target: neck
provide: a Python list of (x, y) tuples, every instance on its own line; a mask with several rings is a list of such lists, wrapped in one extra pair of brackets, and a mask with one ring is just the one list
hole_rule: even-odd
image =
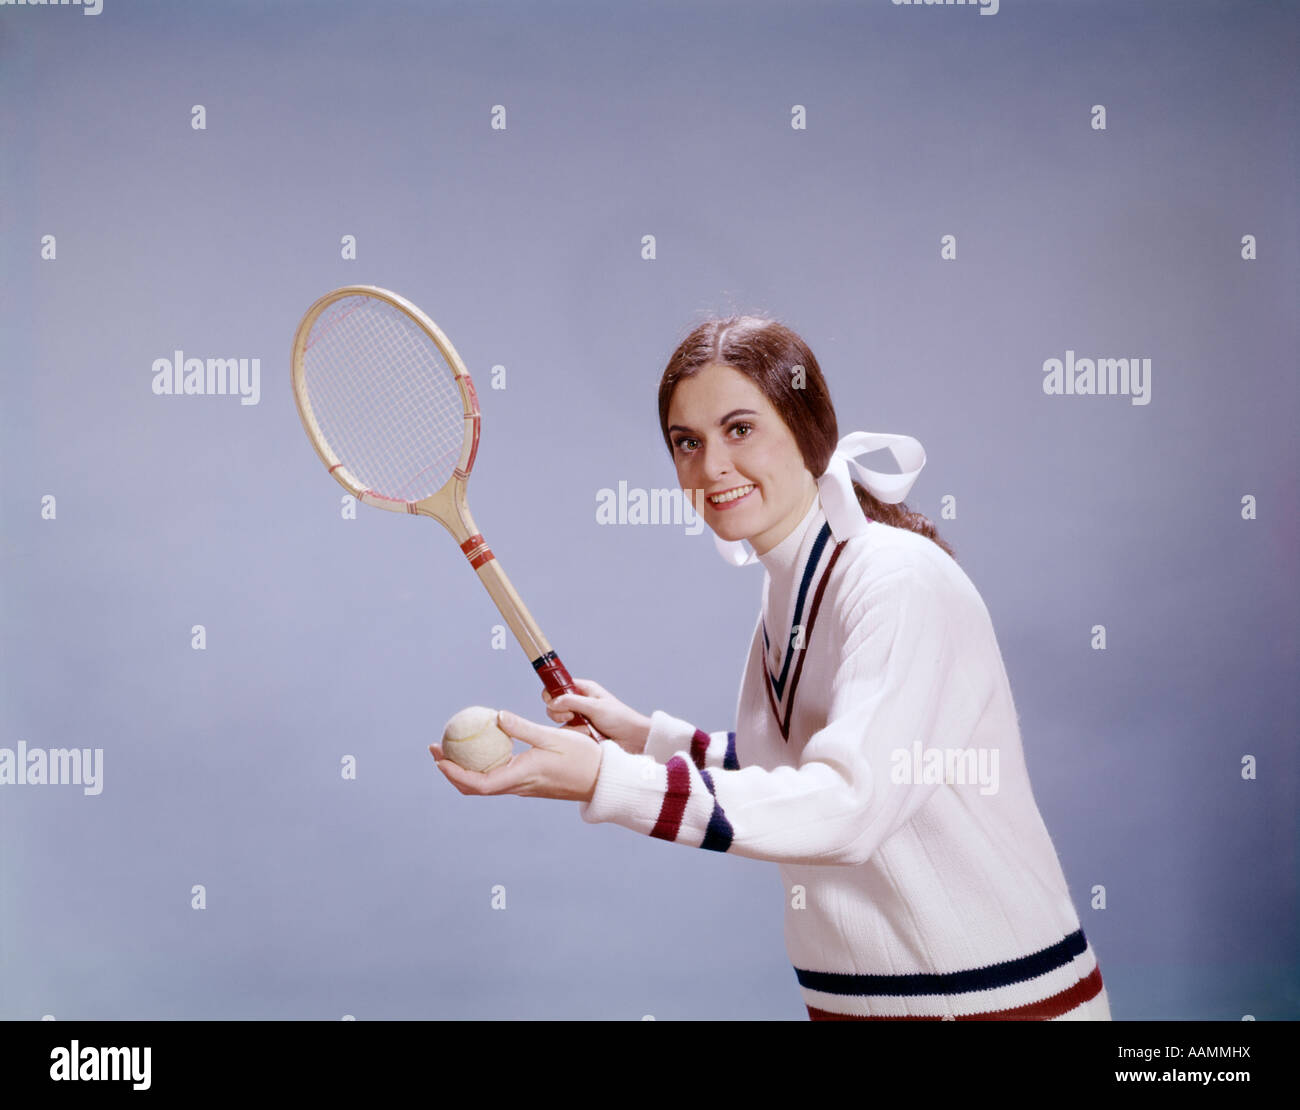
[(749, 541), (760, 558), (783, 543), (806, 517), (813, 504), (817, 501), (818, 489), (814, 482), (809, 489), (800, 507), (778, 526), (779, 530), (774, 529), (760, 537), (753, 538)]
[(771, 575), (779, 579), (792, 571), (800, 551), (807, 537), (808, 529), (820, 515), (821, 505), (814, 495), (805, 513), (795, 523), (781, 542), (757, 555), (760, 561)]

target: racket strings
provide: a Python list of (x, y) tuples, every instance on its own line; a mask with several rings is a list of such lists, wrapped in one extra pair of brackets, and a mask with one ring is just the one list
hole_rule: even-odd
[(436, 492), (452, 476), (466, 439), (465, 409), (454, 372), (430, 336), (405, 313), (379, 298), (357, 295), (345, 297), (326, 308), (313, 324), (303, 352), (303, 379), (308, 402), (327, 446), (362, 487), (388, 498), (415, 502)]

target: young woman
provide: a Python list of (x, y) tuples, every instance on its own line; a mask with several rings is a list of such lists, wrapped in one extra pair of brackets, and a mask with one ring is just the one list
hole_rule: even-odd
[[(696, 498), (724, 556), (738, 565), (758, 558), (766, 570), (762, 603), (742, 681), (735, 730), (708, 734), (659, 710), (647, 719), (589, 680), (547, 706), (556, 723), (579, 711), (607, 738), (598, 745), (572, 729), (545, 728), (503, 711), (500, 726), (532, 747), (487, 775), (464, 771), (430, 747), (441, 771), (463, 794), (517, 794), (579, 800), (584, 821), (611, 822), (675, 843), (778, 862), (786, 884), (786, 944), (811, 1019), (1110, 1019), (1107, 995), (1029, 783), (1010, 686), (986, 606), (931, 524), (900, 504), (925, 462), (921, 445), (911, 437), (858, 433), (839, 442), (836, 417), (816, 359), (797, 334), (769, 319), (746, 316), (702, 323), (676, 349), (659, 384), (659, 419), (683, 489)], [(882, 475), (853, 463), (850, 455), (889, 444), (907, 471)]]

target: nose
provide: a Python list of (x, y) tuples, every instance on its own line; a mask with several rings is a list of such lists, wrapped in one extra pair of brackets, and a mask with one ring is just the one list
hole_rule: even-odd
[(710, 481), (716, 481), (731, 471), (729, 452), (725, 442), (706, 440), (700, 449), (701, 461), (701, 466), (704, 476)]

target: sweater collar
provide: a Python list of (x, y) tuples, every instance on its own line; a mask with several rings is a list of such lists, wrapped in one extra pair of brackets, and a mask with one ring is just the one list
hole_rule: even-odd
[(826, 519), (819, 497), (815, 497), (808, 511), (787, 537), (766, 553), (758, 556), (768, 573), (774, 578), (788, 578), (793, 575), (806, 539), (813, 529)]

